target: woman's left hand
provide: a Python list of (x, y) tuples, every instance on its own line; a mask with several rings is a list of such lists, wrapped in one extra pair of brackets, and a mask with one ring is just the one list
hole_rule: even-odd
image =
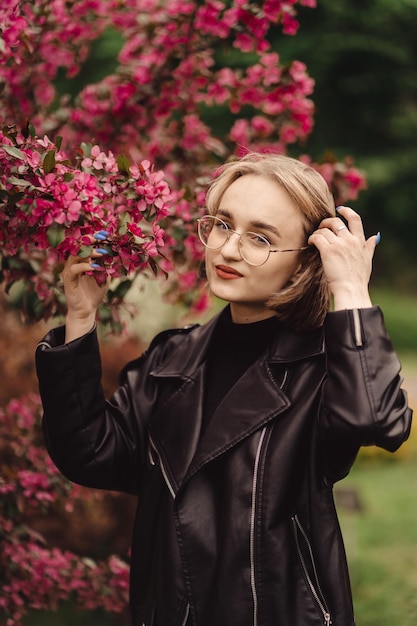
[(371, 307), (372, 303), (368, 291), (368, 286), (372, 270), (372, 261), (379, 235), (374, 235), (366, 240), (365, 237), (361, 218), (352, 208), (343, 206), (338, 209), (338, 214), (346, 220), (347, 224), (337, 216), (326, 218), (321, 222), (318, 228), (309, 238), (308, 243), (317, 247), (320, 253), (329, 288), (333, 296), (335, 310)]

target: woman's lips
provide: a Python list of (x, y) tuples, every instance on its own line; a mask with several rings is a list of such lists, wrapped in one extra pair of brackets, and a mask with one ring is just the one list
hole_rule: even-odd
[(215, 266), (216, 274), (222, 279), (228, 280), (240, 278), (243, 276), (240, 273), (231, 267), (222, 265), (217, 265)]

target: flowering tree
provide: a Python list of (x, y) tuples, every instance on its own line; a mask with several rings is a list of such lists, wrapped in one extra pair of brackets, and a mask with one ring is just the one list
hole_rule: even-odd
[[(81, 609), (103, 608), (115, 612), (121, 612), (126, 606), (128, 594), (128, 564), (113, 554), (105, 562), (98, 562), (90, 558), (82, 558), (70, 551), (47, 546), (45, 540), (28, 522), (39, 516), (56, 515), (62, 507), (71, 512), (76, 501), (87, 496), (83, 489), (63, 480), (58, 471), (44, 451), (40, 429), (41, 404), (38, 395), (29, 394), (20, 400), (11, 400), (4, 410), (0, 409), (1, 470), (0, 485), (0, 555), (1, 569), (0, 615), (5, 626), (18, 625), (28, 609), (56, 609), (61, 602), (71, 597)], [(96, 499), (102, 496), (95, 494)]]
[[(166, 290), (169, 295), (200, 311), (208, 303), (198, 288), (201, 248), (195, 236), (195, 221), (204, 203), (204, 186), (217, 163), (244, 149), (285, 152), (287, 146), (307, 137), (313, 126), (312, 80), (299, 60), (283, 66), (277, 53), (271, 50), (271, 35), (280, 23), (285, 34), (296, 34), (298, 27), (295, 10), (298, 0), (267, 0), (262, 3), (239, 0), (234, 2), (181, 0), (131, 0), (121, 3), (117, 0), (39, 0), (28, 2), (12, 0), (8, 8), (0, 9), (0, 24), (3, 38), (0, 52), (4, 131), (0, 149), (2, 205), (7, 207), (0, 240), (3, 245), (9, 222), (7, 211), (15, 220), (17, 215), (33, 227), (39, 214), (40, 191), (49, 196), (45, 204), (57, 204), (58, 218), (47, 208), (49, 219), (74, 223), (75, 211), (84, 219), (87, 209), (79, 195), (68, 200), (83, 184), (86, 169), (93, 175), (107, 170), (103, 160), (95, 158), (87, 168), (81, 160), (82, 177), (73, 168), (74, 180), (70, 192), (57, 192), (58, 185), (68, 187), (66, 161), (74, 162), (74, 153), (86, 142), (95, 141), (94, 150), (126, 154), (120, 170), (130, 176), (127, 158), (134, 164), (146, 160), (165, 172), (165, 178), (172, 190), (172, 211), (168, 217), (165, 210), (152, 214), (153, 228), (160, 245), (151, 246), (155, 257), (165, 245), (163, 269), (170, 275)], [(109, 28), (122, 34), (124, 43), (119, 53), (117, 71), (81, 90), (74, 103), (68, 94), (58, 95), (54, 86), (58, 73), (65, 70), (69, 80), (78, 72), (89, 53), (91, 42)], [(39, 249), (24, 248), (21, 273), (31, 294), (29, 316), (48, 316), (61, 312), (60, 297), (51, 282), (58, 283), (51, 225), (49, 225), (48, 258), (39, 264)], [(341, 203), (354, 196), (364, 180), (350, 164), (325, 163), (319, 166)], [(3, 279), (10, 284), (19, 278), (19, 270), (8, 259), (19, 255), (18, 240), (12, 247), (3, 251)], [(118, 175), (103, 183), (97, 203), (110, 194), (105, 188), (112, 184), (111, 195), (121, 198), (129, 185)], [(211, 109), (226, 122), (221, 133), (209, 122)], [(153, 265), (149, 254), (146, 263), (130, 263), (130, 271), (142, 271)], [(23, 136), (14, 136), (9, 126), (28, 118), (23, 127)], [(28, 183), (37, 188), (37, 207), (31, 205)], [(34, 126), (43, 139), (30, 143), (30, 129)], [(98, 183), (89, 175), (90, 192), (93, 196)], [(59, 153), (53, 144), (59, 135), (64, 151)], [(314, 0), (299, 0), (299, 4), (314, 7)], [(10, 152), (10, 139), (21, 153)], [(126, 295), (130, 283), (125, 281), (122, 293)], [(233, 63), (226, 63), (234, 50)], [(69, 246), (59, 241), (61, 251)], [(108, 212), (100, 217), (104, 224)]]
[[(316, 0), (200, 0), (11, 0), (0, 8), (0, 256), (0, 280), (8, 289), (18, 281), (27, 297), (22, 299), (24, 312), (29, 319), (49, 318), (62, 314), (64, 305), (59, 276), (66, 254), (77, 251), (89, 256), (93, 234), (102, 231), (98, 244), (108, 249), (101, 276), (111, 278), (108, 302), (102, 312), (119, 329), (117, 311), (138, 272), (167, 276), (166, 296), (201, 311), (208, 304), (198, 288), (202, 249), (195, 234), (195, 221), (203, 209), (205, 184), (221, 162), (245, 150), (284, 152), (306, 139), (313, 126), (313, 83), (304, 64), (296, 60), (284, 65), (271, 44), (280, 27), (287, 36), (298, 33), (297, 4), (313, 8)], [(8, 626), (17, 626), (28, 607), (54, 607), (71, 593), (82, 607), (102, 606), (117, 611), (125, 603), (126, 565), (114, 556), (104, 563), (93, 563), (53, 548), (31, 530), (30, 511), (41, 511), (46, 515), (62, 502), (87, 495), (63, 481), (39, 449), (39, 400), (32, 396), (10, 403), (0, 414), (1, 482), (2, 561), (10, 564), (1, 574), (0, 609)], [(69, 86), (91, 52), (91, 45), (106, 32), (118, 33), (123, 42), (112, 73), (84, 87), (75, 97), (56, 88), (64, 73)], [(365, 184), (362, 175), (348, 161), (313, 163), (328, 182), (339, 204), (353, 198)], [(93, 593), (98, 580), (109, 595)]]
[[(161, 171), (154, 171), (147, 160), (131, 167), (124, 157), (116, 160), (111, 152), (103, 153), (98, 146), (83, 145), (78, 154), (78, 167), (73, 165), (61, 150), (46, 137), (41, 139), (17, 135), (13, 128), (9, 128), (4, 135), (0, 131), (0, 162), (2, 166), (3, 187), (2, 238), (3, 272), (7, 290), (18, 280), (26, 282), (26, 293), (36, 293), (38, 302), (42, 304), (40, 311), (45, 319), (64, 312), (64, 303), (58, 277), (64, 260), (70, 254), (91, 255), (95, 241), (105, 253), (101, 267), (94, 273), (98, 281), (123, 277), (135, 271), (142, 272), (150, 268), (156, 276), (160, 269), (157, 260), (163, 258), (164, 232), (159, 223), (169, 212), (170, 191)], [(118, 303), (131, 285), (131, 279), (125, 278), (109, 291), (102, 313), (106, 311), (105, 305)], [(113, 329), (116, 325), (117, 308), (113, 307)], [(37, 310), (28, 311), (29, 317), (36, 317)]]

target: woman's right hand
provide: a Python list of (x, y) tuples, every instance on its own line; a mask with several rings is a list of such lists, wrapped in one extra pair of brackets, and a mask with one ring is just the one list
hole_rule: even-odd
[(95, 251), (91, 257), (86, 259), (76, 256), (70, 256), (66, 263), (62, 274), (67, 305), (66, 326), (66, 331), (65, 342), (67, 343), (85, 334), (91, 330), (95, 322), (97, 309), (104, 298), (108, 288), (108, 280), (102, 284), (98, 283), (93, 272), (103, 271), (98, 267), (94, 267), (96, 261), (103, 256)]

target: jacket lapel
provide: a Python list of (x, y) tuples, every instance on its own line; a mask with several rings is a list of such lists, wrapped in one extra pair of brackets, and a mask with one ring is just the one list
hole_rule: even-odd
[(205, 367), (204, 358), (215, 322), (215, 318), (206, 325), (197, 327), (183, 337), (180, 345), (176, 347), (165, 361), (151, 372), (152, 377), (161, 381), (161, 387), (168, 380), (174, 383), (174, 389), (169, 396), (152, 416), (149, 426), (149, 430), (152, 444), (156, 449), (173, 490), (177, 492), (196, 452), (201, 432), (202, 422), (203, 386)]
[[(204, 465), (208, 462), (213, 460), (228, 450), (275, 418), (291, 405), (288, 398), (278, 385), (273, 384), (268, 374), (267, 362), (253, 364), (229, 391), (210, 418), (208, 424), (201, 437), (195, 454), (185, 477), (186, 481)], [(281, 378), (285, 379), (285, 369)]]
[[(225, 396), (202, 433), (202, 413), (205, 366), (204, 357), (218, 317), (214, 317), (208, 324), (194, 329), (184, 337), (180, 345), (160, 367), (152, 371), (151, 376), (160, 379), (175, 379), (176, 389), (152, 417), (150, 424), (150, 435), (175, 493), (196, 472), (204, 465), (234, 446), (287, 409), (291, 404), (283, 389), (288, 365), (292, 361), (309, 357), (323, 352), (323, 337), (321, 331), (299, 334), (283, 329), (274, 338), (268, 355), (252, 365)], [(278, 365), (277, 372), (274, 376), (270, 367), (274, 364)]]

